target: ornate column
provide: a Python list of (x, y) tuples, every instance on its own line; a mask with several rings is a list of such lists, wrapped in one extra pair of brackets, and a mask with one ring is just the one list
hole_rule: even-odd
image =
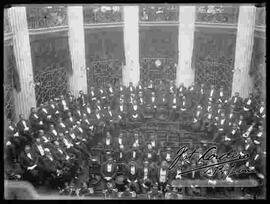
[(124, 39), (125, 59), (126, 63), (124, 68), (123, 71), (123, 83), (127, 86), (129, 82), (133, 82), (134, 85), (138, 85), (137, 84), (140, 79), (140, 75), (139, 56), (139, 24), (138, 26), (139, 18), (139, 7), (137, 6), (124, 6), (123, 12), (124, 20)]
[(178, 65), (176, 73), (176, 85), (179, 86), (182, 82), (186, 86), (187, 86), (191, 85), (194, 81), (195, 74), (195, 70), (193, 70), (191, 66), (192, 64), (193, 47), (194, 41), (194, 36), (196, 11), (195, 6), (179, 6), (179, 21), (178, 54)]
[(249, 93), (252, 89), (252, 81), (249, 75), (249, 71), (251, 60), (254, 40), (254, 36), (255, 20), (256, 10), (255, 6), (249, 5), (251, 6), (240, 6), (238, 21), (237, 35), (236, 44), (235, 59), (233, 79), (232, 88), (232, 94), (239, 92), (241, 97), (247, 97)]
[(85, 39), (84, 35), (83, 16), (83, 7), (81, 6), (68, 6), (67, 10), (68, 16), (68, 23), (69, 31), (68, 29), (69, 46), (71, 58), (73, 73), (69, 80), (70, 86), (70, 91), (75, 95), (73, 96), (77, 97), (80, 90), (81, 90), (85, 93), (87, 93), (87, 76), (86, 71), (85, 48)]
[(27, 22), (26, 13), (26, 8), (18, 6), (19, 7), (13, 7), (8, 10), (8, 15), (13, 36), (13, 40), (14, 54), (16, 62), (18, 74), (20, 79), (20, 83), (21, 91), (18, 92), (14, 90), (14, 95), (16, 116), (16, 120), (18, 120), (19, 114), (23, 114), (27, 119), (29, 115), (31, 107), (36, 107), (36, 99), (34, 85), (32, 65), (31, 52), (29, 37)]

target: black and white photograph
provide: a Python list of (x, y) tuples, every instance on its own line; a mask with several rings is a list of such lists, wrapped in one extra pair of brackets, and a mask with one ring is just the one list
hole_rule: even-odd
[(3, 8), (3, 52), (4, 134), (3, 138), (4, 166), (4, 200), (10, 200), (213, 200), (265, 200), (267, 195), (266, 190), (266, 4), (245, 3), (197, 3), (121, 4), (67, 3), (63, 4), (11, 4)]

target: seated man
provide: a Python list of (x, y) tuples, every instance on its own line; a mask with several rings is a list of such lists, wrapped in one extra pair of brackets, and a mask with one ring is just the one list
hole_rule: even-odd
[(180, 96), (181, 95), (185, 95), (186, 93), (186, 88), (182, 82), (179, 86), (178, 91), (178, 95)]
[(149, 161), (146, 159), (143, 163), (143, 168), (141, 172), (140, 179), (140, 184), (142, 191), (144, 194), (149, 192), (151, 188), (151, 187), (154, 183), (154, 178), (156, 173), (154, 168), (149, 165)]
[(49, 181), (49, 184), (53, 186), (55, 185), (58, 177), (63, 167), (58, 161), (54, 159), (51, 153), (50, 149), (46, 148), (44, 149), (45, 153), (44, 155), (40, 157), (40, 160), (38, 164), (39, 168), (42, 169), (41, 172), (43, 175), (45, 180)]
[(192, 113), (190, 109), (191, 109), (191, 101), (187, 100), (186, 97), (187, 96), (182, 96), (180, 100), (179, 109), (180, 107), (179, 114), (179, 121), (181, 126), (185, 127), (189, 124), (192, 117)]
[(157, 100), (155, 94), (155, 92), (151, 92), (151, 93), (150, 97), (147, 98), (143, 112), (144, 114), (144, 118), (152, 119), (155, 118), (157, 106)]
[(35, 132), (41, 129), (44, 129), (45, 128), (42, 120), (38, 115), (36, 110), (33, 106), (31, 109), (30, 117), (29, 115), (29, 120), (31, 127), (33, 130)]
[(238, 112), (241, 111), (243, 102), (242, 98), (239, 96), (239, 92), (235, 92), (235, 94), (229, 101), (229, 105), (233, 107), (234, 111)]
[(176, 121), (178, 119), (179, 113), (179, 102), (180, 104), (179, 98), (178, 98), (176, 93), (175, 93), (172, 95), (171, 96), (169, 100), (169, 103), (170, 117), (169, 117), (171, 121)]
[(169, 118), (168, 102), (169, 103), (168, 97), (164, 92), (162, 95), (161, 93), (158, 101), (158, 103), (156, 113), (156, 118), (163, 121), (170, 119)]
[(25, 136), (20, 134), (18, 129), (15, 123), (10, 120), (8, 120), (9, 126), (8, 125), (7, 136), (7, 143), (9, 140), (11, 144), (10, 144), (12, 148), (8, 148), (11, 150), (15, 150), (13, 151), (15, 158), (18, 158), (19, 154), (23, 149), (28, 140), (29, 139)]
[(194, 131), (199, 131), (201, 129), (201, 125), (204, 112), (203, 114), (203, 110), (201, 105), (198, 105), (195, 112), (191, 126)]
[(228, 121), (225, 116), (225, 114), (226, 113), (222, 112), (220, 117), (218, 117), (216, 123), (215, 122), (216, 130), (217, 130), (214, 135), (213, 141), (220, 141), (223, 137), (226, 132), (227, 132), (228, 128)]
[(140, 190), (139, 181), (139, 177), (141, 173), (140, 172), (141, 170), (138, 165), (134, 160), (133, 160), (129, 162), (126, 170), (125, 175), (127, 177), (127, 181), (130, 189), (133, 191), (134, 191), (138, 194)]
[(209, 133), (213, 131), (214, 129), (214, 124), (215, 120), (213, 111), (211, 107), (206, 111), (206, 112), (203, 117), (201, 129), (201, 131), (207, 131)]
[(25, 119), (23, 114), (20, 114), (19, 118), (19, 122), (17, 123), (17, 127), (20, 135), (24, 136), (27, 140), (27, 142), (29, 145), (32, 141), (33, 140), (32, 133), (31, 131), (29, 122)]
[(87, 97), (83, 92), (82, 90), (79, 91), (79, 95), (77, 99), (77, 100), (79, 103), (80, 107), (82, 107), (86, 105), (87, 101)]
[(252, 116), (255, 110), (255, 101), (254, 97), (252, 93), (250, 93), (248, 98), (244, 99), (243, 104), (243, 108), (242, 113), (244, 117), (244, 118), (247, 122), (249, 124), (253, 123), (252, 122), (253, 116)]
[(160, 190), (164, 193), (165, 193), (165, 189), (168, 182), (169, 183), (171, 182), (172, 174), (169, 170), (168, 167), (168, 165), (166, 161), (162, 161), (160, 167), (158, 168), (155, 181), (159, 184), (158, 185), (159, 190)]
[(98, 98), (97, 99), (97, 95), (96, 92), (95, 87), (91, 86), (90, 89), (89, 97), (88, 100), (90, 103), (90, 105), (94, 106)]
[(254, 121), (255, 119), (256, 123), (258, 123), (262, 125), (265, 120), (266, 116), (265, 111), (265, 105), (264, 101), (261, 101), (259, 106), (257, 107), (255, 111), (255, 115), (253, 119)]
[(140, 107), (138, 105), (136, 100), (134, 100), (133, 103), (130, 108), (129, 113), (129, 120), (132, 122), (139, 122), (141, 121), (143, 116), (142, 115)]
[(103, 180), (103, 184), (104, 183), (106, 187), (108, 183), (112, 183), (114, 186), (114, 179), (116, 175), (117, 171), (117, 166), (112, 157), (109, 157), (108, 161), (104, 162), (101, 166), (101, 168), (100, 172), (102, 176)]
[(23, 152), (22, 151), (19, 157), (19, 161), (23, 170), (23, 179), (28, 181), (35, 185), (36, 185), (41, 182), (44, 181), (43, 175), (40, 173), (42, 169), (38, 165), (40, 159), (38, 155), (34, 153), (34, 152), (29, 145), (26, 145)]

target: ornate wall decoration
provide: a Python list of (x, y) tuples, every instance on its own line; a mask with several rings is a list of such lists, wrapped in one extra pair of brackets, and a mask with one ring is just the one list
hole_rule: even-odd
[(63, 26), (67, 25), (67, 6), (60, 6), (56, 5), (58, 6), (28, 6), (26, 12), (27, 10), (27, 16), (28, 28), (31, 29), (46, 28), (59, 26)]
[(84, 23), (87, 24), (102, 23), (106, 23), (121, 22), (122, 20), (122, 8), (119, 6), (85, 6), (83, 7)]
[(149, 6), (147, 5), (143, 5), (139, 7), (139, 16), (141, 21), (178, 21), (179, 19), (179, 6), (177, 5), (156, 5), (158, 6), (153, 5)]
[(196, 11), (196, 22), (216, 23), (222, 23), (237, 24), (238, 19), (239, 7), (231, 6), (220, 6), (216, 5), (218, 6), (197, 6)]
[[(176, 64), (175, 60), (171, 58), (142, 58), (140, 61), (140, 80), (145, 83), (146, 81), (147, 83), (149, 79), (153, 80), (155, 84), (159, 84), (158, 83), (160, 80), (166, 83), (168, 83), (169, 80), (175, 80), (176, 78), (176, 68), (175, 64)], [(161, 62), (160, 66), (156, 66), (156, 62), (159, 61)]]
[(13, 121), (15, 120), (16, 113), (15, 110), (14, 96), (13, 92), (14, 88), (14, 84), (13, 73), (15, 67), (16, 69), (16, 63), (12, 46), (5, 46), (4, 49), (4, 95), (4, 108), (5, 116), (9, 119)]
[(217, 86), (217, 87), (224, 86), (229, 95), (231, 94), (232, 82), (233, 74), (235, 46), (236, 40), (236, 36), (234, 35), (213, 33), (196, 32), (194, 45), (192, 67), (196, 68), (195, 69), (195, 83), (204, 83), (207, 85), (213, 84)]
[(115, 84), (119, 83), (122, 79), (122, 64), (123, 64), (122, 60), (113, 59), (111, 60), (95, 61), (91, 62), (90, 67), (89, 65), (86, 71), (87, 71), (87, 79), (88, 91), (90, 90), (90, 86), (103, 86), (109, 84), (107, 83)]
[(68, 76), (67, 71), (65, 68), (61, 67), (57, 67), (57, 65), (52, 64), (51, 67), (47, 67), (45, 70), (41, 70), (34, 72), (35, 93), (36, 93), (37, 106), (38, 106), (42, 103), (48, 101), (53, 98), (58, 97), (61, 95), (65, 95), (67, 93), (68, 89)]

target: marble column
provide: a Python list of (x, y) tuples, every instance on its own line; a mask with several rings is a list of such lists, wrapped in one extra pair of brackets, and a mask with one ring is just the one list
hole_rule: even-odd
[(234, 70), (232, 86), (232, 96), (235, 92), (239, 92), (240, 96), (245, 98), (252, 90), (252, 80), (249, 74), (250, 65), (251, 61), (253, 47), (254, 41), (254, 36), (255, 20), (256, 10), (255, 6), (249, 5), (240, 6), (239, 12), (238, 23), (236, 43), (235, 58)]
[(139, 18), (139, 7), (137, 6), (124, 6), (123, 8), (124, 24), (124, 39), (125, 59), (126, 63), (123, 69), (123, 84), (128, 85), (129, 82), (133, 82), (134, 85), (137, 85), (140, 79), (140, 75), (139, 54), (139, 24), (138, 26)]
[(85, 93), (87, 93), (87, 75), (86, 70), (85, 47), (85, 38), (84, 34), (83, 13), (83, 7), (81, 6), (68, 6), (67, 10), (68, 16), (68, 28), (69, 28), (68, 32), (69, 46), (71, 58), (73, 72), (72, 77), (71, 75), (69, 79), (70, 91), (75, 95), (73, 96), (77, 97), (80, 90), (81, 90)]
[(19, 74), (21, 90), (20, 93), (14, 90), (14, 94), (16, 117), (17, 122), (20, 114), (24, 114), (27, 119), (29, 115), (31, 107), (36, 107), (36, 100), (34, 84), (33, 75), (31, 53), (28, 28), (26, 14), (26, 8), (18, 6), (19, 7), (13, 7), (8, 9), (8, 17), (9, 19), (13, 37), (13, 41), (14, 53), (18, 74)]
[(195, 20), (195, 16), (196, 12), (195, 6), (179, 6), (179, 22), (178, 43), (178, 64), (176, 72), (176, 85), (179, 86), (182, 82), (186, 86), (187, 86), (191, 85), (194, 81), (195, 74), (195, 70), (193, 69), (192, 68), (192, 59), (194, 42)]

